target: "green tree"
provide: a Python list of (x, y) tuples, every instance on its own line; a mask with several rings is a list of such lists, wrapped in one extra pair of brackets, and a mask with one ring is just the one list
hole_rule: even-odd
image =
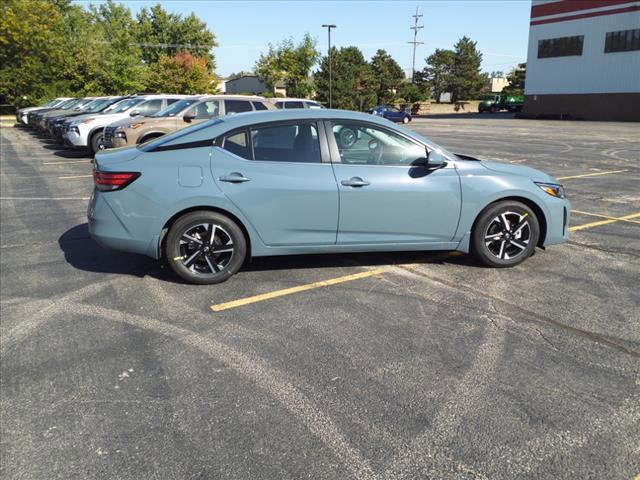
[(14, 104), (25, 103), (24, 97), (28, 97), (25, 102), (30, 103), (46, 95), (46, 85), (54, 80), (57, 68), (62, 60), (64, 43), (62, 24), (63, 18), (52, 0), (34, 0), (27, 2), (20, 0), (3, 0), (0, 4), (0, 92), (1, 102)]
[(394, 98), (395, 92), (404, 80), (405, 76), (403, 71), (399, 64), (384, 50), (379, 49), (371, 60), (371, 66), (373, 73), (378, 80), (377, 99), (378, 104), (383, 105), (390, 103)]
[(280, 79), (285, 82), (288, 96), (305, 98), (310, 95), (313, 89), (310, 79), (311, 68), (315, 65), (320, 54), (316, 49), (316, 41), (307, 33), (297, 46), (290, 37), (275, 45), (270, 44), (268, 52), (262, 54), (255, 65), (255, 73), (260, 77), (272, 88)]
[[(345, 47), (338, 49), (332, 46), (332, 106), (335, 108), (353, 110), (367, 110), (376, 105), (379, 84), (371, 66), (365, 59), (361, 51), (356, 47)], [(316, 87), (316, 98), (321, 102), (328, 105), (329, 101), (329, 59), (326, 55), (321, 61), (319, 70), (315, 74), (314, 79)]]
[(103, 92), (126, 94), (141, 91), (144, 87), (144, 80), (146, 68), (141, 61), (141, 48), (136, 44), (134, 35), (136, 25), (129, 9), (122, 4), (117, 4), (112, 0), (108, 0), (107, 3), (101, 4), (97, 7), (91, 5), (91, 11), (94, 16), (94, 28), (103, 36), (101, 41), (108, 46), (96, 69), (96, 88), (101, 88)]
[(421, 101), (425, 101), (429, 99), (429, 94), (416, 83), (404, 82), (406, 83), (401, 84), (397, 91), (396, 96), (401, 99), (408, 103), (413, 103)]
[(482, 54), (476, 48), (477, 43), (465, 36), (454, 45), (454, 61), (452, 71), (451, 86), (452, 102), (456, 102), (463, 99), (469, 99), (476, 98), (480, 93), (484, 84), (484, 78), (480, 71), (480, 67), (482, 60)]
[(206, 59), (202, 57), (194, 57), (190, 52), (182, 52), (172, 56), (162, 55), (150, 68), (147, 79), (147, 90), (158, 92), (184, 94), (194, 94), (208, 92), (212, 92), (212, 86), (216, 86), (214, 82), (215, 78), (209, 71)]
[(503, 90), (504, 95), (516, 96), (520, 96), (524, 95), (525, 86), (526, 70), (526, 63), (520, 63), (517, 68), (512, 69), (510, 73), (506, 76), (509, 83)]
[(193, 12), (186, 18), (179, 14), (166, 12), (159, 3), (149, 8), (143, 7), (137, 15), (137, 24), (135, 32), (136, 40), (141, 49), (143, 61), (148, 64), (156, 63), (161, 56), (181, 51), (188, 52), (200, 58), (205, 58), (207, 65), (211, 72), (215, 71), (215, 58), (211, 50), (218, 45), (214, 35), (208, 28), (206, 23), (197, 18)]
[[(427, 65), (421, 73), (421, 80), (427, 83), (431, 90), (436, 101), (439, 103), (441, 95), (450, 90), (453, 82), (453, 72), (455, 61), (455, 55), (454, 51), (446, 49), (436, 49), (435, 52), (425, 59)], [(422, 84), (419, 80), (418, 85)]]

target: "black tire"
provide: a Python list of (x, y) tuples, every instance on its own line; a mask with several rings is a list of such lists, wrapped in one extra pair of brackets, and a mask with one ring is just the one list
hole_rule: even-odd
[[(179, 218), (171, 227), (168, 233), (165, 244), (165, 254), (168, 262), (174, 272), (185, 281), (196, 284), (214, 284), (224, 282), (241, 268), (247, 254), (247, 244), (243, 232), (235, 222), (224, 215), (210, 211), (195, 211), (186, 214)], [(215, 226), (214, 235), (213, 250), (209, 250), (212, 246), (210, 239), (211, 226)], [(214, 250), (219, 250), (223, 253), (216, 254)], [(194, 239), (187, 242), (186, 239)], [(225, 251), (231, 248), (231, 252)]]
[(492, 106), (491, 108), (490, 106), (489, 112), (493, 114), (494, 113), (496, 112), (496, 108)]
[(104, 133), (102, 129), (91, 134), (90, 140), (88, 145), (90, 154), (93, 155), (98, 152), (104, 150), (104, 137), (103, 135)]
[(471, 250), (474, 256), (482, 263), (487, 266), (497, 268), (512, 267), (521, 263), (533, 254), (539, 238), (540, 232), (539, 222), (533, 210), (521, 202), (506, 200), (489, 205), (479, 216), (472, 231)]

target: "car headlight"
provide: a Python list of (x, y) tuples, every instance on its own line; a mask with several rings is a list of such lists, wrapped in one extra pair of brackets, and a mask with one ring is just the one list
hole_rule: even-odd
[(544, 191), (551, 196), (559, 198), (565, 198), (565, 191), (563, 185), (551, 183), (533, 182)]

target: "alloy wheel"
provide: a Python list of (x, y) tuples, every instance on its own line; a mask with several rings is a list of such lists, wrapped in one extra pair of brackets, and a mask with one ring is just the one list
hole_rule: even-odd
[(181, 235), (179, 241), (179, 248), (180, 260), (185, 267), (195, 274), (207, 276), (214, 275), (223, 270), (228, 266), (234, 255), (234, 244), (231, 236), (222, 226), (212, 223), (202, 223), (188, 227)]
[(526, 251), (531, 237), (531, 227), (527, 218), (529, 213), (519, 213), (512, 211), (506, 211), (499, 214), (490, 221), (484, 233), (484, 239), (486, 247), (493, 256), (501, 260), (515, 259)]

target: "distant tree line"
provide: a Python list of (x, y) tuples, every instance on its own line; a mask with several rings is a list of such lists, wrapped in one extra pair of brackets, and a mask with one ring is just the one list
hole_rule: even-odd
[(142, 8), (135, 17), (127, 7), (112, 0), (97, 6), (91, 5), (87, 8), (67, 0), (2, 0), (0, 7), (0, 103), (22, 104), (65, 95), (97, 95), (124, 94), (145, 91), (173, 93), (192, 93), (205, 92), (215, 87), (215, 58), (211, 49), (217, 45), (215, 36), (195, 14), (185, 16), (165, 11), (159, 3), (149, 8)]

